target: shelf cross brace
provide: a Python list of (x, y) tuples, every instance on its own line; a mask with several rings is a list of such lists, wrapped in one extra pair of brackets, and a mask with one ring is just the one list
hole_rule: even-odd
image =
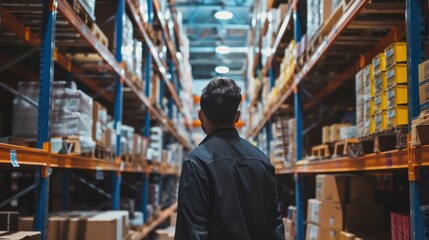
[(31, 192), (36, 188), (36, 184), (33, 184), (18, 193), (11, 197), (7, 199), (0, 203), (0, 208), (4, 207), (5, 206), (10, 203), (10, 202), (15, 200)]

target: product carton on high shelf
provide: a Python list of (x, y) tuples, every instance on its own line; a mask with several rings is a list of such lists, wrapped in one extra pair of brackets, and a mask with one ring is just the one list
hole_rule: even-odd
[(351, 126), (351, 124), (343, 123), (338, 123), (340, 124), (335, 124), (331, 125), (331, 131), (330, 129), (331, 136), (330, 141), (332, 142), (336, 142), (340, 140), (341, 140), (340, 131), (340, 130), (342, 127), (346, 127)]
[(323, 202), (319, 200), (315, 199), (308, 199), (308, 210), (307, 221), (318, 225), (322, 227), (337, 229), (341, 230), (343, 226), (343, 211), (342, 207), (340, 203), (331, 203)]
[(106, 130), (108, 118), (107, 113), (107, 109), (103, 107), (99, 102), (93, 101), (92, 118), (93, 122), (92, 123), (92, 138), (96, 143), (98, 145), (102, 147), (105, 147), (106, 143)]
[(355, 240), (355, 236), (356, 238), (355, 234), (343, 231), (341, 231), (340, 234), (340, 240)]
[(316, 175), (316, 199), (321, 201), (328, 202), (340, 203), (345, 202), (346, 196), (346, 177), (339, 175)]
[(322, 227), (318, 225), (312, 223), (308, 223), (307, 226), (306, 236), (306, 240), (338, 240), (339, 238), (339, 232), (341, 231), (341, 227), (340, 229), (331, 228), (327, 227)]

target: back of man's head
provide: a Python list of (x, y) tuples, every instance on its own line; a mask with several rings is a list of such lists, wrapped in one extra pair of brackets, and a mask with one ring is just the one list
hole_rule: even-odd
[(211, 80), (207, 86), (203, 89), (201, 97), (201, 108), (203, 112), (206, 117), (213, 125), (217, 126), (228, 125), (232, 125), (234, 121), (241, 99), (240, 88), (238, 87), (233, 79), (222, 77), (216, 77)]

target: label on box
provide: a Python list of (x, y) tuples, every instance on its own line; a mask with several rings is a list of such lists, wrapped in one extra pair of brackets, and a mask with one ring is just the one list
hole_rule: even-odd
[(388, 100), (389, 99), (391, 99), (395, 97), (395, 92), (393, 87), (392, 89), (390, 89), (387, 93)]
[(319, 206), (320, 208), (319, 204), (315, 203), (312, 204), (311, 220), (316, 223), (320, 222), (319, 221)]
[(389, 49), (386, 53), (386, 57), (391, 57), (394, 53), (394, 48)]
[(396, 111), (394, 110), (390, 110), (392, 111), (388, 111), (388, 118), (390, 119), (395, 117), (396, 115)]
[(380, 58), (377, 56), (374, 60), (373, 62), (374, 68), (379, 66), (380, 64)]
[(394, 77), (395, 75), (395, 71), (393, 67), (392, 69), (388, 70), (387, 73), (387, 79), (390, 79)]

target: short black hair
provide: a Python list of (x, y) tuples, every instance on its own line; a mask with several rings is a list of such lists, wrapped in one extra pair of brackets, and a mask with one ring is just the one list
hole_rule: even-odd
[(233, 124), (239, 105), (241, 101), (241, 89), (237, 85), (233, 79), (224, 77), (214, 77), (202, 91), (201, 99), (200, 104), (201, 104), (201, 108), (204, 114), (212, 124), (216, 126)]

